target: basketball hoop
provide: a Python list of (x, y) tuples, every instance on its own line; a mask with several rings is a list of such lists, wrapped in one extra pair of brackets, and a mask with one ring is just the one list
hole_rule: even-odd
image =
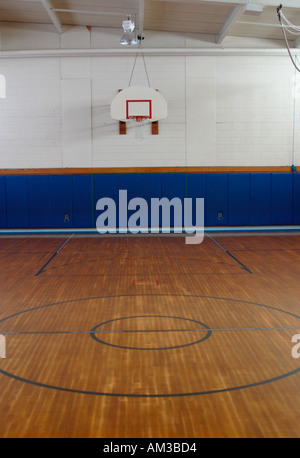
[(142, 140), (144, 137), (144, 127), (147, 123), (149, 119), (149, 116), (142, 116), (138, 115), (140, 116), (131, 116), (127, 119), (130, 119), (133, 123), (134, 128), (135, 132), (135, 138), (139, 140)]
[[(129, 121), (135, 127), (135, 138), (140, 139), (144, 138), (144, 128), (146, 124), (152, 125), (162, 119), (167, 118), (167, 103), (163, 96), (155, 89), (145, 86), (130, 86), (130, 87), (120, 90), (111, 103), (111, 117), (123, 124)], [(126, 125), (125, 127), (125, 134), (126, 132)]]
[(146, 119), (149, 119), (149, 117), (145, 116), (136, 116), (134, 117), (134, 116), (130, 118), (132, 119), (136, 119), (136, 123), (137, 121), (138, 123), (141, 122)]

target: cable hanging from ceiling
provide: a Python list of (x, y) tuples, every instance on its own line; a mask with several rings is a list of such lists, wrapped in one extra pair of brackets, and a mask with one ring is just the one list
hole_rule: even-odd
[[(300, 36), (300, 27), (293, 24), (285, 17), (282, 11), (282, 6), (281, 3), (277, 10), (278, 18), (281, 26), (286, 46), (291, 60), (296, 70), (300, 73), (300, 69), (298, 65), (298, 58), (296, 54), (294, 59), (293, 59), (286, 34), (286, 30), (291, 34)], [(294, 87), (294, 103), (293, 126), (293, 132), (292, 155), (292, 169), (291, 167), (292, 172), (299, 172), (294, 164), (295, 152), (295, 127), (296, 105), (296, 74), (295, 72)]]
[[(123, 34), (120, 41), (120, 44), (125, 45), (134, 45), (138, 44), (138, 46), (141, 52), (142, 57), (149, 88), (151, 87), (148, 73), (144, 55), (142, 48), (142, 42), (144, 39), (144, 34), (142, 33), (136, 34), (135, 26), (135, 22), (131, 20), (131, 16), (129, 13), (127, 16), (127, 20), (123, 21), (122, 25), (123, 29)], [(132, 80), (138, 56), (138, 53), (136, 53), (135, 60), (130, 78), (129, 85), (130, 87)]]
[[(143, 61), (145, 71), (147, 79), (148, 85), (151, 88), (149, 76), (145, 60), (144, 54), (142, 48), (142, 41), (144, 38), (145, 37), (141, 34), (142, 35), (138, 35), (139, 45), (139, 49), (141, 50), (141, 54)], [(133, 75), (135, 68), (137, 60), (139, 54), (137, 53), (136, 52), (135, 59), (131, 75), (129, 83), (129, 87), (130, 86), (132, 81)]]
[(300, 26), (297, 26), (291, 23), (285, 16), (282, 11), (282, 4), (280, 4), (280, 5), (277, 9), (278, 18), (280, 23), (283, 34), (284, 39), (287, 49), (290, 58), (295, 68), (300, 73), (300, 69), (292, 55), (291, 52), (286, 33), (287, 30), (290, 34), (300, 36)]

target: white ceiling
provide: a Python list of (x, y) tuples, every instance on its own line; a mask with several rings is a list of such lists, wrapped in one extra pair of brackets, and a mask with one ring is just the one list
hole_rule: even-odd
[[(118, 28), (122, 30), (122, 21), (130, 14), (140, 32), (153, 31), (162, 31), (175, 33), (200, 34), (207, 37), (213, 37), (213, 42), (220, 43), (227, 36), (247, 37), (277, 40), (282, 40), (282, 31), (280, 27), (276, 10), (278, 6), (276, 0), (205, 0), (105, 0), (0, 0), (0, 22), (13, 22), (47, 24), (53, 24), (59, 32), (63, 32), (65, 26), (76, 26)], [(285, 0), (283, 10), (285, 15), (292, 23), (300, 26), (300, 0)], [(295, 41), (296, 36), (288, 34), (289, 40)]]

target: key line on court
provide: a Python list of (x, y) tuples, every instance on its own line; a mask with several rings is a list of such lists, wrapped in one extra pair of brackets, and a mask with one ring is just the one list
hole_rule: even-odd
[(238, 263), (242, 268), (242, 269), (247, 271), (248, 273), (252, 274), (252, 271), (249, 269), (240, 261), (233, 255), (221, 245), (212, 237), (208, 234), (206, 235), (218, 246), (226, 253)]
[[(60, 278), (75, 277), (132, 277), (133, 275), (131, 274), (112, 274), (100, 273), (98, 274), (52, 274), (47, 276), (50, 277), (56, 277)], [(190, 276), (213, 275), (247, 275), (241, 272), (201, 272), (199, 273), (189, 273), (169, 274), (159, 273), (160, 276), (168, 277), (169, 276), (175, 276), (179, 277), (184, 276)], [(150, 274), (146, 273), (148, 274), (134, 274), (135, 277), (136, 276), (155, 276), (158, 274)]]
[(45, 269), (51, 262), (59, 253), (69, 241), (75, 234), (73, 232), (68, 238), (59, 248), (51, 257), (44, 265), (35, 275), (35, 277), (39, 276), (41, 274), (45, 271)]
[[(125, 255), (130, 256), (135, 255), (153, 255), (153, 257), (160, 257), (167, 256), (175, 254), (187, 253), (186, 250), (167, 251), (162, 253), (162, 251), (149, 251), (130, 250), (126, 251), (71, 251), (66, 252), (71, 255), (78, 255), (82, 254), (87, 255), (96, 255), (98, 254), (103, 255), (107, 254), (114, 257), (118, 257), (121, 255)], [(206, 253), (218, 253), (218, 250), (202, 250), (196, 251), (196, 250), (192, 253), (196, 255)]]

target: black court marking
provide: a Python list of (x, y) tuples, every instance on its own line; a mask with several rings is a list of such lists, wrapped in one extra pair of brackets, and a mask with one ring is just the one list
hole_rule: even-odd
[[(96, 260), (90, 260), (78, 261), (74, 260), (67, 263), (52, 266), (48, 269), (46, 269), (47, 266), (55, 256), (56, 254), (52, 256), (52, 257), (39, 272), (36, 276), (40, 273), (47, 273), (51, 271), (51, 275), (46, 275), (49, 277), (103, 277), (101, 276), (110, 277), (126, 277), (134, 275), (135, 276), (158, 276), (157, 272), (153, 274), (149, 273), (129, 273), (131, 274), (113, 273), (112, 274), (105, 272), (106, 273), (83, 274), (61, 273), (53, 274), (53, 270), (58, 270), (64, 267), (71, 267), (79, 264), (84, 265), (91, 263), (96, 263), (100, 261)], [(184, 262), (208, 265), (208, 264), (215, 265), (221, 265), (226, 268), (239, 267), (235, 264), (228, 264), (221, 259), (220, 254), (218, 254), (218, 259), (182, 258), (168, 257), (168, 261), (177, 260)], [(228, 271), (230, 272), (190, 272), (186, 273), (182, 272), (172, 273), (159, 273), (160, 276), (184, 276), (219, 275), (241, 275), (241, 272)], [(119, 260), (119, 256), (117, 257), (106, 259), (101, 259), (101, 263), (107, 262), (112, 263), (117, 260)], [(155, 258), (155, 261), (165, 259), (160, 256)], [(134, 258), (139, 261), (147, 259), (142, 257)], [(227, 252), (240, 265), (242, 264), (233, 256)], [(213, 253), (218, 253), (218, 251), (213, 251)], [(69, 257), (71, 253), (68, 252)], [(249, 273), (250, 271), (246, 268)]]
[(259, 382), (251, 384), (228, 388), (197, 392), (189, 393), (167, 394), (131, 394), (113, 393), (99, 392), (79, 390), (54, 386), (28, 380), (18, 376), (11, 374), (4, 370), (0, 369), (0, 373), (13, 379), (22, 382), (30, 384), (36, 386), (49, 389), (65, 392), (76, 394), (81, 394), (97, 396), (119, 397), (134, 398), (160, 398), (181, 397), (185, 397), (217, 394), (241, 390), (255, 387), (278, 381), (282, 380), (295, 374), (300, 373), (300, 368), (283, 375)]
[[(212, 334), (212, 330), (205, 324), (199, 321), (194, 320), (181, 317), (172, 316), (156, 315), (142, 315), (140, 316), (124, 317), (107, 321), (97, 325), (91, 330), (90, 335), (94, 340), (102, 344), (114, 347), (119, 348), (134, 350), (146, 350), (150, 351), (157, 350), (165, 350), (176, 349), (193, 345), (197, 344), (209, 338)], [(196, 323), (203, 327), (206, 331), (206, 335), (202, 338), (190, 343), (181, 345), (166, 347), (148, 347), (150, 348), (124, 346), (112, 344), (96, 337), (96, 332), (100, 327), (105, 325), (111, 323), (124, 320), (133, 319), (137, 318), (166, 318), (178, 320), (183, 320)], [(121, 331), (122, 333), (125, 332), (167, 332), (171, 331), (175, 332), (177, 330), (166, 330), (151, 330)]]
[[(107, 276), (112, 277), (131, 276), (124, 274), (109, 274), (105, 273), (87, 274), (52, 274), (47, 276), (63, 278), (66, 277), (98, 277)], [(162, 273), (163, 276), (177, 276), (192, 275), (196, 276), (209, 275), (240, 275), (240, 272), (216, 272), (212, 273), (208, 272), (202, 272), (198, 273), (184, 273), (168, 274)], [(252, 272), (231, 253), (223, 247), (208, 234), (206, 234), (210, 239), (228, 255), (245, 271), (252, 274)], [(75, 234), (74, 232), (65, 243), (57, 250), (39, 271), (34, 276), (38, 276), (47, 271), (46, 267), (48, 266), (61, 250)], [(151, 251), (143, 250), (127, 250), (116, 253), (119, 257), (121, 253), (129, 256), (136, 253), (141, 254), (152, 254), (157, 253), (161, 254), (161, 251), (149, 250)], [(76, 264), (83, 264), (89, 262), (98, 262), (89, 260), (90, 261), (76, 261), (69, 263), (50, 267), (48, 272), (58, 269), (61, 267), (65, 267)], [(222, 264), (227, 267), (236, 267), (233, 263), (231, 266), (221, 261), (216, 261), (186, 258), (186, 260), (190, 261), (206, 263), (216, 262), (217, 263)], [(112, 251), (99, 251), (95, 252), (83, 251), (75, 251), (73, 252), (68, 252), (68, 255), (73, 254), (102, 254), (107, 253), (112, 254)], [(204, 250), (195, 253), (199, 255), (202, 253), (218, 253), (218, 250)], [(186, 250), (168, 250), (165, 254), (169, 254), (186, 252)], [(113, 261), (113, 259), (107, 259), (104, 261)], [(172, 259), (182, 259), (173, 257)], [(163, 259), (163, 257), (159, 257), (158, 259)], [(142, 275), (137, 273), (136, 276)]]
[(45, 270), (46, 268), (57, 255), (69, 241), (75, 234), (73, 233), (60, 247), (50, 258), (44, 265), (35, 275), (35, 277), (39, 276), (41, 274), (46, 271)]
[(248, 268), (240, 261), (233, 255), (221, 245), (212, 237), (208, 234), (207, 234), (210, 239), (217, 245), (226, 253), (238, 263), (241, 267), (244, 270), (251, 274), (254, 273)]
[[(206, 234), (209, 238), (228, 255), (246, 272), (252, 274), (253, 272), (235, 256), (230, 251), (226, 249), (207, 233)], [(250, 250), (246, 249), (234, 249), (235, 252), (260, 252), (295, 251), (300, 251), (300, 249), (292, 248), (287, 248), (283, 249), (277, 248), (279, 249), (254, 249)], [(48, 271), (46, 268), (52, 261), (66, 244), (75, 234), (74, 232), (65, 243), (58, 249), (38, 272), (34, 275), (37, 276)], [(76, 277), (80, 276), (85, 277), (102, 277), (103, 275), (108, 276), (125, 276), (127, 275), (103, 274), (59, 274), (50, 276), (63, 277)], [(159, 274), (164, 276), (183, 275), (195, 275), (199, 276), (204, 275), (236, 275), (241, 273), (233, 272), (219, 272), (209, 273), (203, 272), (201, 273), (183, 274), (185, 273), (177, 274)], [(159, 251), (128, 250), (130, 251), (122, 251), (117, 253), (118, 255), (123, 254), (130, 255), (136, 253), (140, 254), (142, 253), (147, 254), (162, 253)], [(96, 251), (92, 252), (88, 251), (75, 251), (73, 252), (68, 252), (68, 255), (75, 254), (103, 254), (107, 253), (111, 254), (111, 251)], [(60, 266), (54, 266), (49, 268), (48, 272), (64, 266), (68, 266), (74, 264), (82, 264), (88, 262), (96, 262), (98, 261), (75, 261), (72, 263), (64, 264)], [(202, 249), (196, 254), (209, 253), (217, 253), (217, 250)], [(3, 254), (47, 253), (48, 252), (21, 252), (13, 253), (4, 251)], [(168, 250), (166, 254), (187, 252), (185, 250)], [(185, 259), (197, 262), (212, 262), (211, 260), (189, 259)], [(225, 265), (227, 263), (218, 262)], [(109, 261), (114, 259), (105, 259)], [(172, 258), (175, 259), (182, 259), (180, 258)], [(0, 254), (2, 254), (1, 250)]]
[(265, 249), (236, 249), (236, 248), (232, 251), (239, 252), (272, 252), (279, 252), (300, 251), (300, 249), (292, 248), (283, 248)]
[[(236, 391), (260, 386), (279, 381), (294, 375), (300, 373), (300, 367), (296, 369), (278, 376), (256, 382), (249, 384), (213, 390), (189, 392), (152, 394), (118, 393), (102, 392), (74, 389), (41, 383), (21, 377), (1, 369), (0, 374), (11, 378), (17, 381), (29, 384), (35, 386), (53, 390), (71, 393), (98, 396), (137, 398), (159, 398), (182, 397), (186, 397), (208, 395), (217, 394)], [(42, 305), (13, 314), (0, 320), (0, 323), (17, 316), (44, 308), (77, 302), (81, 302), (102, 299), (129, 297), (135, 297), (138, 295), (132, 294), (122, 295), (103, 296), (66, 301), (55, 303)], [(243, 301), (235, 299), (196, 295), (188, 295), (176, 294), (171, 297), (186, 297), (193, 298), (212, 299), (218, 301), (229, 301), (263, 308), (280, 312), (286, 315), (294, 317), (300, 320), (300, 316), (290, 312), (271, 306), (248, 301)], [(170, 294), (140, 294), (139, 297), (170, 297)]]
[[(68, 277), (105, 277), (126, 277), (139, 276), (148, 277), (153, 276), (157, 277), (158, 273), (152, 274), (148, 273), (138, 274), (134, 273), (134, 274), (106, 274), (55, 274), (47, 275), (47, 279), (49, 277), (67, 278)], [(167, 274), (159, 273), (160, 277), (164, 276), (168, 277), (189, 276), (195, 276), (212, 275), (210, 276), (219, 275), (248, 275), (248, 273), (236, 272), (213, 272), (215, 273), (207, 272), (203, 272), (201, 273), (189, 273), (171, 274)]]
[[(207, 329), (203, 329), (193, 328), (189, 329), (183, 328), (176, 329), (159, 329), (147, 330), (141, 329), (135, 330), (131, 329), (127, 330), (111, 330), (103, 331), (105, 330), (85, 331), (79, 331), (81, 330), (73, 331), (0, 331), (0, 335), (54, 335), (85, 334), (110, 334), (151, 333), (156, 333), (197, 332), (207, 332)], [(207, 328), (212, 332), (229, 332), (236, 331), (234, 332), (249, 331), (267, 331), (300, 330), (300, 326), (295, 327), (295, 326), (287, 327), (266, 327), (258, 328), (260, 327), (250, 328)]]
[(17, 255), (34, 254), (47, 254), (54, 253), (51, 251), (18, 251), (14, 252), (8, 251), (0, 252), (0, 256), (2, 254), (8, 255), (6, 254), (13, 255)]

